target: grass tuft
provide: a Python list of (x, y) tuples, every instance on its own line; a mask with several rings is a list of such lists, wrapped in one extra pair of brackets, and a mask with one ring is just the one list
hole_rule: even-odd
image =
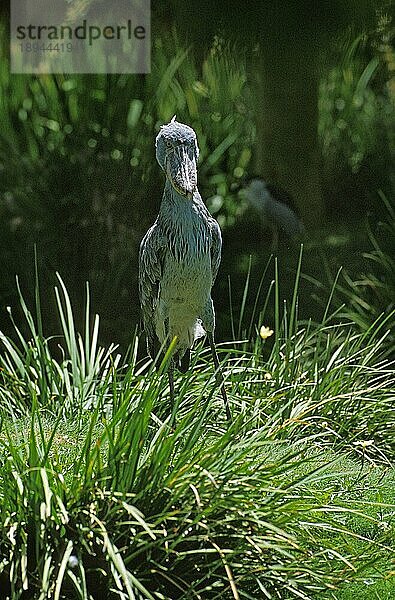
[[(63, 335), (55, 341), (43, 337), (40, 319), (32, 316), (19, 289), (22, 309), (30, 330), (30, 338), (25, 340), (14, 322), (16, 343), (2, 334), (0, 395), (1, 399), (0, 461), (3, 477), (0, 483), (0, 586), (9, 598), (54, 598), (94, 600), (105, 597), (146, 599), (183, 598), (337, 598), (338, 586), (361, 585), (370, 577), (379, 590), (390, 573), (389, 559), (393, 552), (393, 396), (393, 368), (381, 351), (386, 335), (386, 321), (377, 320), (368, 335), (354, 330), (350, 323), (331, 324), (327, 309), (322, 324), (299, 322), (297, 312), (297, 290), (301, 269), (300, 260), (291, 307), (281, 312), (278, 286), (274, 283), (276, 324), (272, 348), (257, 334), (248, 342), (221, 348), (226, 385), (233, 407), (234, 422), (228, 428), (207, 348), (199, 346), (193, 358), (193, 368), (176, 382), (178, 394), (173, 416), (169, 414), (169, 391), (162, 367), (157, 374), (150, 364), (137, 362), (138, 337), (124, 361), (111, 346), (107, 351), (98, 346), (99, 319), (96, 315), (91, 326), (89, 290), (87, 286), (84, 337), (76, 331), (71, 301), (61, 277), (55, 293)], [(248, 302), (248, 278), (244, 301)]]

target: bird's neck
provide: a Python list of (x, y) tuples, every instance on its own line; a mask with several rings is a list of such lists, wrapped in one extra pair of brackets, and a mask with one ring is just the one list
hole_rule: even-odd
[(162, 203), (177, 204), (187, 203), (190, 200), (178, 193), (167, 178), (166, 179), (162, 200)]
[(202, 205), (205, 208), (197, 189), (194, 193), (192, 198), (188, 198), (178, 193), (167, 179), (166, 181), (159, 213), (161, 219), (171, 220), (179, 218), (190, 213), (196, 212), (196, 209)]
[(198, 198), (200, 199), (200, 195), (196, 187), (193, 193), (193, 197), (188, 197), (177, 192), (176, 190), (167, 178), (166, 178), (164, 190), (162, 200), (174, 203), (179, 203), (186, 204), (190, 203)]

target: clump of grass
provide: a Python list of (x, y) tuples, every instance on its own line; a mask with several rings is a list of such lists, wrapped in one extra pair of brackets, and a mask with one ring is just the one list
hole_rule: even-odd
[[(375, 455), (376, 460), (393, 461), (395, 447), (392, 432), (395, 422), (392, 391), (395, 384), (394, 368), (388, 350), (391, 345), (391, 324), (395, 314), (391, 307), (383, 314), (375, 314), (362, 330), (355, 327), (353, 315), (344, 304), (338, 305), (339, 292), (343, 290), (336, 279), (324, 307), (321, 322), (300, 321), (298, 313), (298, 293), (302, 271), (302, 247), (294, 279), (294, 290), (289, 304), (281, 302), (280, 295), (277, 259), (275, 259), (275, 277), (264, 298), (255, 300), (251, 323), (245, 325), (243, 308), (249, 301), (248, 276), (238, 326), (233, 322), (233, 330), (246, 335), (247, 341), (239, 352), (232, 352), (231, 377), (237, 397), (235, 401), (242, 411), (251, 410), (256, 417), (256, 427), (267, 425), (270, 419), (277, 436), (293, 434), (298, 438), (305, 433), (319, 433), (338, 448), (346, 445), (355, 452)], [(266, 339), (261, 339), (256, 323), (269, 325), (275, 332)], [(266, 309), (274, 295), (274, 317), (266, 324)], [(259, 304), (264, 307), (256, 318)]]
[[(89, 293), (86, 305), (86, 326), (83, 338), (76, 333), (72, 306), (62, 279), (56, 295), (62, 330), (62, 360), (53, 358), (51, 342), (43, 336), (37, 291), (38, 316), (33, 317), (21, 296), (22, 307), (32, 335), (27, 341), (20, 333), (17, 345), (3, 335), (1, 395), (3, 399), (0, 438), (0, 462), (4, 476), (0, 484), (0, 584), (7, 598), (153, 598), (314, 598), (344, 582), (359, 581), (378, 563), (386, 562), (391, 552), (392, 520), (382, 515), (391, 512), (391, 498), (367, 496), (391, 475), (376, 459), (389, 460), (382, 411), (388, 397), (388, 373), (370, 387), (369, 398), (381, 403), (376, 412), (369, 403), (370, 419), (379, 432), (373, 449), (352, 443), (367, 439), (368, 408), (364, 409), (367, 375), (371, 376), (380, 347), (365, 345), (360, 334), (351, 335), (348, 326), (329, 327), (327, 313), (322, 326), (302, 326), (297, 319), (297, 289), (288, 315), (280, 315), (277, 290), (275, 343), (268, 359), (262, 355), (263, 340), (257, 338), (252, 346), (226, 352), (225, 373), (235, 422), (228, 429), (206, 350), (199, 348), (194, 358), (194, 369), (177, 382), (178, 396), (174, 414), (169, 416), (167, 381), (146, 363), (137, 362), (137, 339), (125, 364), (110, 350), (98, 349), (98, 320), (90, 330)], [(353, 432), (357, 396), (363, 424)], [(363, 482), (365, 499), (354, 497)], [(350, 457), (347, 465), (339, 459), (346, 454)]]
[(341, 312), (355, 323), (366, 335), (370, 331), (371, 323), (385, 317), (389, 334), (385, 343), (389, 355), (393, 355), (395, 323), (395, 227), (395, 210), (386, 197), (380, 193), (382, 204), (384, 209), (383, 217), (374, 228), (368, 224), (368, 234), (371, 246), (371, 250), (363, 255), (369, 268), (357, 280), (344, 272), (345, 284), (337, 286), (336, 294), (338, 304), (344, 304)]
[[(9, 313), (14, 326), (17, 343), (0, 332), (0, 340), (4, 350), (0, 357), (0, 397), (3, 405), (13, 414), (30, 413), (34, 400), (56, 415), (60, 403), (66, 415), (71, 415), (75, 417), (92, 404), (100, 392), (102, 382), (109, 386), (110, 369), (119, 363), (120, 355), (115, 354), (116, 347), (112, 345), (107, 350), (98, 346), (99, 316), (95, 316), (91, 331), (90, 298), (88, 285), (86, 289), (85, 330), (83, 337), (76, 332), (73, 312), (69, 296), (62, 280), (58, 274), (59, 287), (54, 288), (62, 330), (62, 344), (56, 344), (56, 340), (43, 337), (39, 292), (36, 288), (36, 321), (26, 304), (17, 281), (17, 285), (23, 312), (31, 339), (26, 339), (15, 321), (9, 308)], [(60, 361), (54, 358), (54, 345), (61, 357)]]

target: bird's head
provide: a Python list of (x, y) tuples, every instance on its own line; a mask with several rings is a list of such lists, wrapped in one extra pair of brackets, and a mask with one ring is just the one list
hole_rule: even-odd
[(156, 156), (159, 164), (165, 173), (169, 181), (173, 187), (180, 195), (191, 198), (197, 186), (197, 163), (199, 152), (196, 135), (192, 128), (184, 124), (177, 122), (174, 116), (171, 122), (161, 127), (160, 131), (156, 139)]
[(239, 196), (254, 208), (262, 211), (270, 200), (270, 193), (264, 180), (259, 177), (252, 176), (244, 179), (239, 190)]

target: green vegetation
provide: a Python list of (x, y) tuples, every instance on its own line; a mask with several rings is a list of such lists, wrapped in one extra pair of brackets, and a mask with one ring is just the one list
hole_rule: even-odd
[[(26, 340), (16, 325), (17, 344), (2, 334), (0, 459), (3, 476), (0, 484), (1, 510), (1, 589), (14, 598), (186, 598), (347, 598), (347, 589), (393, 593), (393, 527), (395, 474), (392, 466), (395, 417), (393, 407), (394, 374), (391, 363), (382, 356), (388, 317), (381, 317), (364, 333), (355, 332), (351, 323), (335, 324), (328, 304), (320, 324), (297, 322), (297, 279), (292, 304), (281, 318), (278, 285), (274, 285), (276, 329), (266, 340), (252, 334), (253, 342), (224, 346), (221, 352), (235, 422), (228, 430), (207, 350), (200, 346), (194, 355), (193, 368), (177, 382), (178, 395), (174, 415), (169, 415), (167, 377), (137, 359), (137, 337), (127, 358), (122, 360), (113, 346), (106, 351), (98, 346), (99, 318), (91, 319), (88, 292), (84, 335), (77, 334), (68, 293), (60, 277), (55, 294), (63, 331), (61, 339), (47, 339), (43, 336), (38, 287), (35, 319), (20, 295), (30, 334)], [(273, 348), (265, 350), (273, 337)]]
[[(341, 25), (341, 13), (336, 11), (335, 30), (342, 32), (333, 44), (323, 37), (326, 53), (314, 52), (314, 61), (304, 75), (319, 72), (318, 132), (326, 223), (306, 232), (303, 261), (298, 242), (280, 238), (276, 259), (270, 257), (272, 237), (234, 192), (244, 175), (251, 174), (254, 153), (267, 158), (272, 150), (262, 145), (255, 113), (260, 111), (250, 66), (255, 50), (216, 36), (212, 48), (190, 48), (168, 21), (154, 31), (150, 76), (102, 75), (10, 75), (7, 59), (0, 66), (0, 600), (135, 600), (218, 599), (391, 600), (395, 597), (394, 486), (395, 213), (392, 201), (395, 148), (393, 24), (383, 14), (371, 32), (354, 40)], [(193, 351), (191, 371), (176, 379), (177, 403), (171, 413), (165, 361), (155, 372), (138, 333), (137, 254), (140, 239), (156, 215), (163, 184), (154, 156), (154, 139), (160, 125), (174, 116), (196, 129), (200, 148), (199, 187), (209, 209), (220, 223), (224, 238), (223, 262), (214, 290), (220, 355), (234, 420), (228, 429), (208, 350), (201, 344)]]
[[(55, 271), (61, 272), (74, 302), (77, 322), (82, 326), (84, 281), (90, 281), (95, 311), (102, 315), (101, 340), (109, 345), (115, 338), (125, 352), (129, 342), (130, 323), (138, 323), (139, 312), (136, 288), (138, 242), (155, 217), (164, 183), (155, 161), (153, 142), (159, 126), (175, 115), (195, 128), (200, 146), (199, 183), (203, 198), (228, 237), (224, 246), (224, 259), (217, 286), (221, 291), (219, 338), (230, 339), (227, 310), (227, 278), (230, 273), (236, 298), (241, 295), (250, 253), (256, 261), (258, 282), (271, 247), (270, 233), (258, 229), (256, 215), (248, 215), (232, 186), (253, 169), (252, 156), (257, 144), (253, 113), (256, 100), (247, 74), (248, 52), (218, 39), (199, 65), (193, 52), (173, 29), (157, 35), (153, 41), (152, 73), (148, 76), (60, 75), (36, 77), (9, 74), (7, 60), (0, 64), (0, 252), (0, 295), (4, 305), (18, 306), (14, 283), (15, 273), (28, 287), (26, 294), (33, 296), (31, 269), (34, 245), (37, 245), (43, 292), (43, 313), (50, 333), (58, 333), (55, 304), (51, 302)], [(364, 214), (368, 209), (379, 215), (383, 209), (376, 193), (379, 188), (391, 200), (390, 166), (394, 159), (394, 96), (391, 76), (394, 59), (390, 23), (369, 38), (359, 39), (345, 48), (339, 43), (322, 71), (319, 106), (319, 135), (324, 167), (323, 191), (330, 220), (325, 231), (310, 231), (305, 253), (307, 274), (320, 276), (322, 263), (316, 249), (333, 258), (333, 270), (352, 262), (352, 277), (363, 271), (361, 252), (366, 250)], [(288, 266), (297, 260), (298, 249), (283, 243), (279, 250)], [(305, 316), (313, 314), (314, 306), (304, 298)], [(239, 246), (245, 239), (250, 244), (245, 261), (240, 255), (246, 251)], [(4, 310), (0, 314), (1, 328), (9, 328)], [(353, 215), (352, 230), (344, 223)]]
[(395, 346), (395, 326), (393, 309), (395, 305), (395, 211), (387, 199), (383, 197), (384, 212), (383, 217), (376, 227), (376, 234), (369, 226), (368, 233), (371, 247), (369, 251), (363, 254), (366, 261), (366, 271), (355, 280), (346, 272), (342, 285), (337, 285), (338, 304), (345, 301), (341, 309), (362, 331), (366, 331), (371, 323), (381, 315), (388, 315), (387, 327), (390, 331), (386, 343), (391, 354)]

